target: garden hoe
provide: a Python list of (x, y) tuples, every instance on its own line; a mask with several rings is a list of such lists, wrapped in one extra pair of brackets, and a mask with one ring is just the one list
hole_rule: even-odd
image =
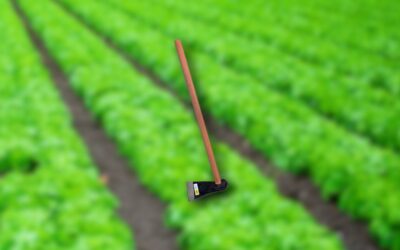
[(181, 41), (177, 40), (176, 39), (175, 43), (184, 76), (186, 83), (191, 99), (192, 104), (194, 111), (195, 116), (201, 133), (203, 142), (205, 147), (212, 172), (214, 177), (214, 181), (199, 181), (187, 182), (187, 187), (188, 197), (190, 201), (192, 201), (217, 192), (223, 191), (227, 188), (228, 184), (226, 180), (221, 179), (216, 162), (206, 127), (194, 86), (184, 51)]

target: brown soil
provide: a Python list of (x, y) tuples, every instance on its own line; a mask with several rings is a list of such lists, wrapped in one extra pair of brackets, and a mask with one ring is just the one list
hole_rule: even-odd
[(347, 249), (352, 250), (376, 250), (380, 249), (374, 239), (369, 235), (367, 225), (362, 222), (353, 220), (347, 215), (339, 210), (333, 201), (324, 201), (318, 188), (305, 176), (297, 176), (283, 171), (274, 166), (258, 151), (253, 149), (245, 139), (228, 128), (220, 125), (211, 119), (208, 119), (208, 126), (210, 130), (216, 138), (232, 146), (244, 157), (250, 160), (260, 167), (261, 171), (267, 176), (275, 180), (279, 190), (283, 195), (293, 200), (301, 203), (314, 217), (319, 223), (323, 224), (333, 231), (337, 232), (343, 241)]
[(22, 20), (28, 32), (33, 43), (37, 48), (43, 62), (49, 71), (54, 82), (60, 93), (62, 98), (68, 107), (73, 117), (73, 125), (85, 143), (95, 163), (98, 167), (103, 180), (119, 200), (120, 204), (118, 211), (119, 214), (130, 227), (138, 250), (145, 250), (164, 249), (169, 250), (178, 249), (176, 241), (176, 232), (166, 229), (163, 225), (163, 217), (165, 206), (153, 195), (142, 186), (125, 159), (118, 154), (116, 145), (106, 136), (100, 127), (92, 118), (90, 114), (85, 108), (83, 103), (77, 95), (72, 90), (66, 77), (58, 66), (52, 59), (38, 36), (34, 33), (21, 9), (14, 2), (14, 6)]

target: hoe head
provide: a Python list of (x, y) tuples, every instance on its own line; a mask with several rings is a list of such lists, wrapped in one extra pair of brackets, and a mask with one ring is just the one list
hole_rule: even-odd
[(211, 181), (203, 181), (187, 182), (187, 187), (188, 197), (189, 201), (191, 201), (201, 198), (210, 194), (212, 194), (223, 191), (227, 189), (228, 183), (225, 179), (222, 179), (220, 184), (216, 184), (215, 182)]

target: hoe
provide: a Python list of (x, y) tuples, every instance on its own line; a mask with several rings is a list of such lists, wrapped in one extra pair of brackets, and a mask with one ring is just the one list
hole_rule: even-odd
[(207, 195), (226, 190), (228, 184), (225, 179), (221, 179), (212, 148), (200, 106), (196, 93), (187, 61), (182, 44), (180, 40), (175, 41), (176, 48), (182, 69), (188, 90), (190, 95), (193, 108), (194, 112), (202, 137), (205, 149), (207, 153), (210, 166), (214, 177), (214, 181), (197, 181), (187, 182), (187, 189), (189, 201), (192, 201), (203, 197)]

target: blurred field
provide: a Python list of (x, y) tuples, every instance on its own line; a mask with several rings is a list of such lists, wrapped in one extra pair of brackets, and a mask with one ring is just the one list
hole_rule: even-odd
[[(345, 1), (251, 1), (223, 0), (215, 1), (151, 0), (145, 1), (97, 0), (6, 0), (0, 2), (0, 147), (0, 249), (182, 249), (197, 250), (220, 249), (334, 250), (339, 249), (381, 249), (400, 250), (400, 111), (400, 11), (400, 3), (391, 0)], [(174, 46), (174, 39), (181, 39), (187, 52), (202, 106), (207, 118), (222, 175), (232, 183), (228, 193), (193, 203), (187, 202), (185, 181), (212, 179), (199, 132), (188, 103), (188, 96)]]

